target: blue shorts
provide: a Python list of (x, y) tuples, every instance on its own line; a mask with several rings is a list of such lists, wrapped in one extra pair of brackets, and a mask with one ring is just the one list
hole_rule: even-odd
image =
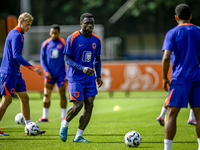
[(45, 76), (45, 81), (46, 79), (47, 83), (54, 85), (56, 82), (59, 88), (60, 87), (64, 85), (66, 85), (67, 82), (65, 80), (65, 75), (61, 75), (57, 77), (51, 77), (53, 78), (49, 79)]
[(69, 94), (69, 102), (76, 101), (82, 101), (86, 98), (84, 97), (89, 97), (97, 95), (98, 91), (97, 90), (96, 82), (95, 81), (93, 82), (87, 83), (85, 84), (77, 82), (68, 82)]
[(21, 75), (17, 76), (18, 75), (2, 74), (1, 72), (1, 95), (6, 95), (11, 96), (13, 97), (15, 92), (22, 92), (26, 91), (26, 87), (25, 82)]
[(185, 84), (171, 84), (170, 86), (170, 90), (167, 98), (165, 102), (166, 107), (167, 106), (178, 107), (183, 107), (187, 108), (188, 104), (190, 104), (190, 107), (200, 107), (200, 81), (196, 81), (196, 82)]

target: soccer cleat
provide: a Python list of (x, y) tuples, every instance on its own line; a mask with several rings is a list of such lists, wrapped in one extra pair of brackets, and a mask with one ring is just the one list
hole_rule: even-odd
[(1, 131), (0, 132), (0, 136), (9, 136), (9, 134), (6, 134)]
[(68, 127), (64, 127), (63, 124), (63, 120), (61, 123), (60, 133), (60, 137), (63, 142), (65, 142), (67, 139), (67, 135)]
[(196, 119), (192, 120), (188, 119), (187, 123), (190, 125), (195, 125), (196, 127)]
[(39, 130), (38, 135), (41, 135), (47, 132), (45, 131), (40, 131)]
[(42, 118), (43, 117), (39, 118), (38, 122), (37, 120), (36, 123), (47, 122), (48, 122), (48, 119)]
[(81, 136), (76, 137), (78, 138), (74, 137), (73, 142), (80, 142), (87, 143), (92, 142), (85, 139)]
[(163, 120), (160, 116), (156, 119), (161, 126), (164, 126), (165, 122), (164, 124), (164, 118)]

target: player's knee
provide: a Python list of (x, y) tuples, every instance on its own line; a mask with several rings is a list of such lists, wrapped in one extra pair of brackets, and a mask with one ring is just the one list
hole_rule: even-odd
[(1, 105), (2, 103), (5, 107), (5, 105), (8, 106), (12, 103), (12, 99), (7, 99), (3, 101), (2, 99)]
[(93, 103), (87, 103), (89, 104), (85, 105), (85, 109), (89, 111), (91, 111), (93, 109), (94, 105)]
[(83, 105), (83, 103), (79, 103), (75, 105), (73, 105), (74, 111), (78, 112), (82, 109)]
[(29, 96), (28, 95), (22, 98), (21, 99), (22, 103), (29, 103)]
[(43, 102), (46, 103), (50, 103), (50, 95), (44, 94)]

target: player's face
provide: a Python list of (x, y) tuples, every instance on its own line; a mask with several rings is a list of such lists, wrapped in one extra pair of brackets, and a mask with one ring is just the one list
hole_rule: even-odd
[(81, 23), (82, 30), (88, 33), (92, 33), (94, 26), (94, 18), (84, 18)]
[(30, 29), (32, 22), (33, 21), (29, 21), (23, 20), (19, 22), (21, 23), (20, 27), (23, 32), (28, 32), (29, 28)]
[(52, 39), (53, 40), (57, 40), (59, 36), (60, 33), (59, 33), (58, 29), (55, 29), (51, 28), (50, 31), (50, 33), (49, 33)]

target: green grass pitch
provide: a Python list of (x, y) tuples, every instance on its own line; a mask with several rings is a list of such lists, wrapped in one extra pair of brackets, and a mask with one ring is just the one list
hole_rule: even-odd
[[(68, 138), (66, 142), (62, 142), (59, 136), (60, 124), (61, 123), (60, 116), (61, 112), (60, 107), (59, 93), (53, 93), (49, 113), (49, 123), (38, 123), (40, 130), (46, 130), (45, 135), (35, 136), (26, 136), (24, 130), (25, 125), (17, 125), (14, 120), (16, 114), (20, 112), (20, 101), (16, 98), (14, 98), (12, 103), (7, 110), (7, 111), (0, 123), (1, 130), (11, 136), (6, 137), (0, 136), (0, 149), (3, 150), (73, 150), (129, 150), (130, 148), (124, 144), (124, 135), (129, 131), (134, 130), (140, 133), (142, 140), (141, 144), (136, 148), (140, 150), (164, 150), (164, 128), (159, 125), (156, 121), (156, 119), (160, 113), (162, 107), (168, 92), (160, 91), (136, 91), (130, 93), (128, 98), (124, 92), (114, 92), (111, 98), (107, 92), (99, 92), (95, 100), (94, 105), (93, 114), (89, 124), (88, 125), (83, 134), (85, 138), (92, 141), (92, 143), (73, 143), (72, 141), (76, 133), (78, 126), (78, 122), (80, 114), (77, 116), (70, 122), (68, 132)], [(195, 126), (191, 126), (187, 125), (187, 120), (189, 116), (189, 108), (187, 109), (181, 109), (177, 122), (177, 132), (172, 146), (172, 150), (196, 150), (198, 146), (196, 137)], [(42, 114), (42, 95), (39, 93), (33, 93), (29, 92), (31, 112), (31, 121), (35, 123)], [(120, 105), (121, 110), (113, 111), (114, 106)], [(72, 105), (70, 102), (67, 107)]]

